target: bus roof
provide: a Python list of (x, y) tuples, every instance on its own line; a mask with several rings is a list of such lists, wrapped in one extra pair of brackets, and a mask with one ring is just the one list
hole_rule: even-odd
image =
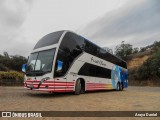
[(38, 48), (47, 46), (58, 43), (61, 36), (64, 32), (66, 32), (64, 33), (70, 32), (79, 36), (83, 38), (92, 44), (93, 44), (99, 48), (104, 50), (109, 54), (113, 56), (126, 63), (127, 62), (118, 57), (108, 52), (103, 48), (96, 44), (90, 40), (89, 40), (82, 36), (72, 31), (68, 30), (60, 30), (62, 31), (58, 31), (50, 33), (41, 38), (37, 43), (33, 49), (37, 49)]

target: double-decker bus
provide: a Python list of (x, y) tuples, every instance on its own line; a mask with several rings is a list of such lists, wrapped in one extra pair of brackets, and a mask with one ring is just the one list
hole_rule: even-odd
[(29, 57), (27, 64), (23, 65), (22, 69), (25, 73), (24, 87), (31, 90), (41, 91), (54, 92), (73, 92), (77, 95), (83, 93), (86, 91), (107, 90), (111, 89), (115, 89), (121, 91), (128, 86), (128, 77), (127, 79), (128, 73), (127, 66), (126, 62), (119, 58), (107, 52), (107, 51), (95, 44), (83, 37), (73, 32), (66, 30), (62, 31), (59, 31), (48, 34), (39, 40), (33, 49)]

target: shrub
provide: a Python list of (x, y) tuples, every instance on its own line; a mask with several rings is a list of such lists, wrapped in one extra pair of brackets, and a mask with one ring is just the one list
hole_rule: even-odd
[(144, 63), (139, 69), (138, 71), (139, 75), (141, 78), (142, 80), (142, 78), (147, 79), (160, 79), (160, 47), (156, 53), (155, 53), (145, 62)]
[(139, 84), (150, 85), (154, 85), (159, 86), (160, 84), (160, 48), (156, 51), (155, 52), (155, 53), (150, 56), (151, 57), (147, 59), (142, 65), (137, 68), (130, 69), (129, 72), (129, 79), (131, 80), (131, 84)]
[(10, 79), (19, 80), (23, 80), (24, 78), (24, 77), (23, 73), (18, 72), (14, 71), (9, 71), (11, 72), (0, 72), (0, 80), (5, 79)]
[(3, 86), (13, 86), (17, 85), (15, 86), (19, 85), (23, 85), (24, 76), (23, 73), (17, 72), (16, 71), (4, 72), (1, 71), (0, 74), (0, 85)]

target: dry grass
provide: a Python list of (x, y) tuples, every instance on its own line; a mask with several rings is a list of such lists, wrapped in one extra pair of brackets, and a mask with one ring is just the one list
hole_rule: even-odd
[(134, 58), (128, 62), (128, 67), (129, 69), (132, 68), (141, 66), (150, 56), (149, 55), (145, 55), (145, 56), (139, 58), (138, 56), (138, 58)]

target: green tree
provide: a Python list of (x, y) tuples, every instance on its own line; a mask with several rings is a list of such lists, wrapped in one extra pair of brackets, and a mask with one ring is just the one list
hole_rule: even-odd
[(139, 48), (137, 47), (133, 48), (132, 54), (133, 53), (138, 53), (139, 52)]
[(17, 55), (9, 57), (8, 53), (6, 51), (4, 55), (0, 55), (0, 71), (8, 71), (12, 70), (21, 71), (21, 68), (22, 64), (26, 63), (27, 61), (27, 59), (25, 57), (21, 56), (17, 56)]
[(21, 71), (22, 65), (23, 64), (27, 63), (27, 59), (26, 58), (22, 56), (19, 56), (15, 55), (17, 56), (12, 56), (11, 60), (11, 64), (12, 63), (10, 67), (12, 67), (10, 68), (17, 71)]
[(131, 44), (125, 44), (123, 40), (121, 44), (116, 46), (115, 51), (115, 55), (125, 60), (126, 60), (127, 56), (133, 53), (132, 52), (133, 49)]
[(8, 52), (5, 52), (3, 53), (6, 58), (9, 58)]

